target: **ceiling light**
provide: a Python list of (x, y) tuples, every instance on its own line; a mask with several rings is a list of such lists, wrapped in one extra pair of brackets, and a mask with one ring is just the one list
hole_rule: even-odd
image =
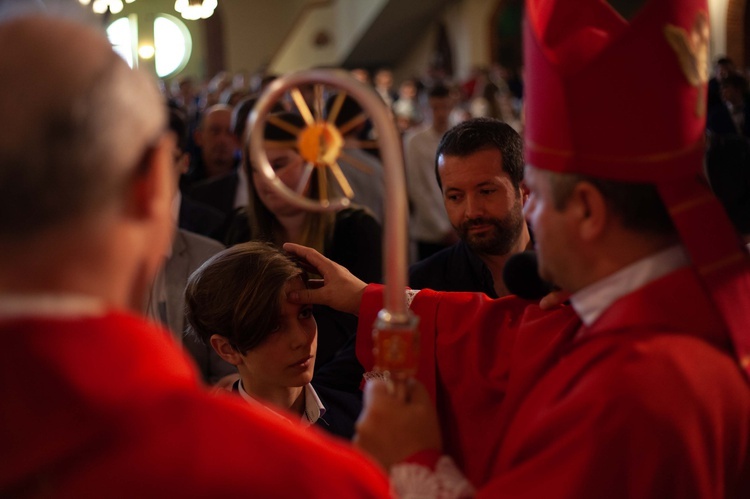
[[(124, 8), (123, 0), (93, 0), (93, 5), (91, 0), (79, 0), (79, 3), (85, 6), (91, 5), (94, 12), (98, 14), (103, 14), (109, 10), (113, 14), (119, 14)], [(124, 3), (132, 3), (136, 0), (124, 0)]]
[(184, 19), (191, 20), (206, 19), (212, 15), (218, 4), (217, 0), (176, 0), (175, 5), (175, 10), (181, 14)]

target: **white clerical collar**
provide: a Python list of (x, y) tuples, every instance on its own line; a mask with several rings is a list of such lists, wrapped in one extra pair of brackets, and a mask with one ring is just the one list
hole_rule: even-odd
[(50, 294), (0, 294), (0, 318), (5, 319), (23, 317), (48, 317), (71, 318), (75, 317), (102, 316), (107, 310), (104, 300), (92, 296), (72, 294)]
[[(308, 383), (304, 386), (305, 404), (305, 410), (301, 418), (302, 424), (306, 426), (313, 424), (325, 414), (326, 410), (312, 385)], [(268, 406), (261, 403), (246, 392), (241, 379), (239, 379), (238, 390), (241, 397), (250, 403), (260, 405), (283, 418), (283, 416)]]
[(571, 305), (586, 326), (590, 326), (618, 299), (665, 275), (689, 264), (689, 258), (683, 246), (674, 246), (660, 252), (650, 255), (623, 268), (613, 274), (590, 285), (573, 294), (570, 298)]

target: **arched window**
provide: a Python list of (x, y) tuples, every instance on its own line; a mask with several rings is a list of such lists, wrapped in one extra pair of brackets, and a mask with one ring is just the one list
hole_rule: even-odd
[(107, 29), (107, 34), (114, 51), (124, 59), (132, 69), (134, 58), (133, 47), (137, 45), (137, 40), (134, 42), (131, 31), (131, 20), (127, 17), (123, 17), (112, 22)]
[(107, 29), (107, 34), (114, 50), (132, 67), (137, 66), (138, 56), (145, 59), (153, 57), (156, 74), (159, 78), (165, 78), (173, 75), (184, 68), (190, 57), (192, 49), (192, 42), (190, 34), (186, 26), (179, 20), (172, 16), (161, 14), (154, 18), (153, 29), (153, 44), (141, 42), (138, 27), (138, 17), (134, 15), (117, 19), (110, 24)]
[(155, 63), (157, 75), (161, 78), (169, 76), (182, 69), (187, 62), (190, 56), (192, 46), (191, 39), (189, 32), (183, 23), (172, 16), (163, 15), (156, 17), (154, 24), (154, 35)]

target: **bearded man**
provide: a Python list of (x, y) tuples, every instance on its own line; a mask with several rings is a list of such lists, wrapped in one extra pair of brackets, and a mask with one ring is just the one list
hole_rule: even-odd
[(514, 254), (525, 250), (530, 245), (530, 237), (522, 211), (527, 195), (524, 191), (522, 139), (509, 125), (496, 119), (477, 118), (463, 122), (447, 131), (441, 139), (436, 153), (435, 172), (449, 219), (460, 238), (459, 242), (413, 265), (409, 276), (410, 286), (415, 289), (429, 288), (440, 291), (469, 291), (482, 292), (495, 299), (509, 294), (502, 279), (503, 268), (508, 258)]

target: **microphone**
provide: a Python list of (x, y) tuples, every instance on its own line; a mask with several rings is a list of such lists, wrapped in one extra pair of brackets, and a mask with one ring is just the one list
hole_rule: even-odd
[(506, 263), (503, 269), (503, 280), (509, 292), (527, 300), (538, 300), (555, 290), (555, 286), (541, 278), (538, 273), (538, 263), (535, 251), (525, 251), (511, 256)]

